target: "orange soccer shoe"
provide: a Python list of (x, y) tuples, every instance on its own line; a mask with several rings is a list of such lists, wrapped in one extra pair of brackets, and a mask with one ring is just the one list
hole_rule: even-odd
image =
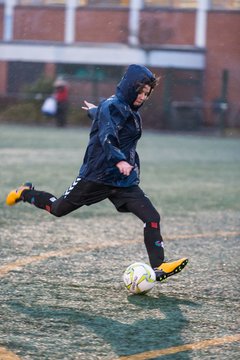
[(22, 192), (25, 190), (29, 190), (33, 189), (32, 183), (28, 182), (25, 183), (16, 189), (9, 192), (9, 193), (6, 198), (6, 203), (8, 206), (12, 206), (21, 201), (22, 201)]
[(155, 268), (154, 269), (156, 276), (156, 280), (158, 281), (162, 281), (166, 279), (168, 277), (178, 273), (187, 265), (188, 261), (188, 259), (186, 258), (182, 258), (180, 259), (175, 261), (171, 261), (163, 262), (159, 267)]

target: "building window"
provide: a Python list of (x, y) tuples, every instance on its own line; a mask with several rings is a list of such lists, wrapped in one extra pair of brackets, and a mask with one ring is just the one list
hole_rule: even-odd
[(96, 6), (100, 7), (102, 6), (106, 7), (111, 6), (129, 6), (130, 2), (130, 0), (81, 0), (77, 2), (79, 2), (79, 5), (92, 6)]
[(178, 8), (196, 8), (198, 4), (198, 1), (196, 0), (145, 0), (144, 2), (146, 7), (154, 6), (157, 7)]
[(53, 5), (65, 5), (67, 1), (68, 0), (18, 0), (17, 3), (19, 5), (34, 5), (38, 6)]
[(44, 74), (44, 63), (29, 62), (13, 61), (8, 63), (8, 75), (7, 73), (8, 85), (7, 90), (9, 94), (11, 94), (15, 95), (22, 92), (25, 85), (31, 84), (38, 80), (41, 75)]
[(122, 77), (123, 70), (122, 66), (92, 65), (85, 64), (80, 65), (76, 64), (57, 64), (57, 74), (65, 77), (69, 79), (81, 80), (102, 81), (112, 81), (114, 78), (114, 81), (118, 80), (121, 75)]
[[(144, 0), (143, 2), (145, 7), (151, 7), (174, 8), (197, 8), (199, 0)], [(76, 0), (76, 6), (113, 7), (130, 6), (130, 0)], [(240, 10), (240, 0), (211, 0), (209, 1), (211, 9), (234, 10)], [(35, 5), (39, 6), (56, 5), (66, 5), (68, 0), (17, 0), (17, 5)], [(2, 1), (0, 0), (0, 4)]]
[(240, 0), (227, 0), (229, 1), (223, 0), (211, 0), (211, 8), (214, 9), (218, 9), (235, 10), (239, 10), (240, 8)]
[[(144, 3), (146, 7), (154, 6), (157, 7), (178, 8), (197, 8), (198, 6), (198, 0), (145, 0)], [(235, 10), (239, 10), (240, 8), (240, 0), (210, 0), (210, 8), (215, 9)]]
[[(99, 6), (97, 7), (105, 6), (103, 7), (112, 6), (129, 6), (129, 0), (76, 0), (76, 6)], [(52, 5), (65, 5), (67, 4), (67, 0), (18, 0), (17, 3), (19, 5), (35, 5), (39, 6)]]

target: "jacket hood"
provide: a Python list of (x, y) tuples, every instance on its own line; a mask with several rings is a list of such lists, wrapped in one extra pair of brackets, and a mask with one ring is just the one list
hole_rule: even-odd
[(138, 91), (137, 91), (141, 83), (142, 84), (148, 84), (156, 79), (154, 75), (149, 69), (144, 66), (132, 64), (127, 69), (125, 73), (117, 86), (117, 89), (116, 93), (117, 97), (121, 99), (135, 109), (137, 109), (140, 107), (133, 107), (133, 103), (136, 99), (138, 95)]

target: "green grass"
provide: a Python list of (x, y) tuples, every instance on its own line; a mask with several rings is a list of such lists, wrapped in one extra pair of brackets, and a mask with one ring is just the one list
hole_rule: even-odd
[(239, 177), (240, 173), (240, 141), (238, 140), (207, 137), (175, 135), (156, 135), (146, 134), (140, 149), (140, 153), (143, 161), (142, 168), (142, 185), (160, 207), (169, 214), (178, 213), (182, 211), (188, 212), (200, 210), (219, 210), (230, 209), (239, 211), (240, 205), (239, 199), (240, 195)]
[[(22, 202), (11, 208), (4, 205), (7, 192), (27, 180), (31, 180), (38, 189), (43, 189), (60, 196), (77, 176), (88, 139), (88, 129), (78, 128), (59, 129), (52, 127), (37, 127), (0, 125), (0, 237), (1, 241), (0, 258), (0, 304), (0, 345), (18, 355), (21, 360), (115, 360), (122, 356), (129, 356), (140, 353), (140, 360), (144, 359), (141, 353), (217, 338), (237, 334), (239, 330), (238, 318), (239, 304), (240, 166), (240, 140), (236, 139), (194, 135), (145, 132), (138, 149), (141, 160), (141, 185), (161, 213), (166, 256), (172, 258), (188, 255), (190, 262), (182, 273), (170, 278), (165, 284), (157, 284), (147, 296), (129, 296), (122, 283), (122, 274), (127, 266), (136, 261), (148, 262), (142, 234), (144, 226), (133, 215), (117, 213), (108, 201), (78, 210), (63, 218), (54, 218), (47, 213)], [(157, 357), (162, 360), (239, 359), (239, 351), (237, 341), (221, 345)], [(4, 265), (15, 265), (17, 260), (31, 259), (30, 263), (21, 264), (1, 275)]]
[[(145, 192), (152, 198), (154, 203), (168, 215), (174, 215), (186, 212), (209, 210), (240, 210), (240, 188), (239, 184), (240, 174), (240, 139), (206, 137), (183, 135), (165, 135), (157, 133), (146, 132), (139, 144), (138, 150), (141, 158), (141, 185)], [(27, 179), (31, 180), (36, 186), (54, 192), (58, 197), (67, 188), (77, 175), (81, 164), (88, 138), (88, 130), (80, 128), (62, 129), (39, 127), (1, 126), (0, 144), (1, 158), (0, 168), (3, 202), (4, 196), (11, 187), (17, 186)], [(100, 206), (104, 208), (103, 215), (107, 213), (106, 207), (110, 209), (109, 216), (112, 208), (104, 204)]]

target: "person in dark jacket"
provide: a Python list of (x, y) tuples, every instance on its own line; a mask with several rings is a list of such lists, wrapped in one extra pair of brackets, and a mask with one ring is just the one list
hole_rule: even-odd
[(128, 68), (117, 86), (116, 94), (101, 102), (98, 107), (86, 101), (83, 109), (87, 110), (89, 117), (93, 120), (88, 144), (79, 174), (71, 185), (59, 199), (47, 192), (35, 190), (31, 183), (26, 183), (17, 189), (10, 192), (7, 197), (6, 203), (11, 206), (22, 200), (47, 211), (54, 216), (61, 217), (85, 205), (89, 206), (108, 198), (119, 212), (131, 212), (144, 222), (144, 241), (151, 266), (155, 271), (157, 280), (160, 281), (179, 272), (186, 266), (188, 259), (184, 257), (175, 261), (167, 262), (164, 258), (163, 240), (160, 229), (160, 215), (146, 195), (139, 186), (140, 163), (136, 149), (137, 143), (141, 136), (142, 132), (141, 118), (138, 110), (148, 98), (157, 83), (155, 75), (147, 68), (143, 66), (132, 64)]

